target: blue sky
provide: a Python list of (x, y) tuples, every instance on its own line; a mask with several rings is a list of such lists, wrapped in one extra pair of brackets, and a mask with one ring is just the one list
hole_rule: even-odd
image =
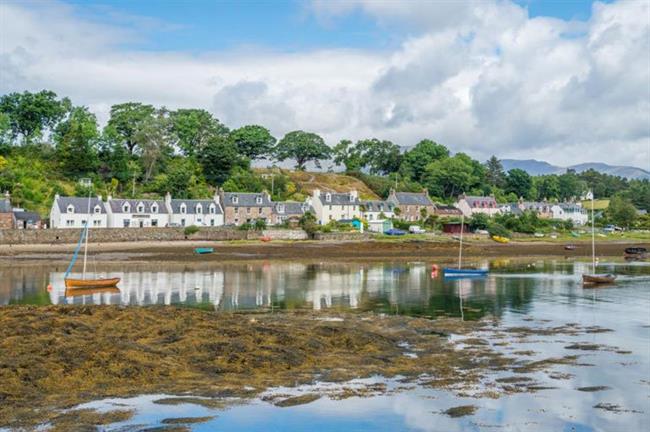
[[(256, 47), (289, 52), (317, 48), (353, 48), (382, 50), (395, 48), (405, 38), (415, 32), (408, 24), (381, 24), (359, 10), (326, 20), (320, 19), (312, 11), (308, 2), (291, 0), (263, 1), (166, 0), (158, 1), (135, 1), (131, 0), (91, 1), (70, 0), (66, 2), (74, 5), (79, 16), (93, 21), (137, 29), (142, 37), (136, 42), (130, 42), (129, 48), (159, 51), (177, 51), (197, 53)], [(517, 4), (526, 7), (531, 17), (546, 16), (569, 20), (586, 20), (591, 16), (592, 0), (515, 0)]]

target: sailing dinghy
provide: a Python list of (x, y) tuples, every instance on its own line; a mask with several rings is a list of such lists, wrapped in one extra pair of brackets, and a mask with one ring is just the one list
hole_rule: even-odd
[(462, 278), (479, 277), (483, 277), (487, 275), (488, 271), (487, 269), (480, 269), (462, 268), (462, 253), (463, 243), (464, 221), (464, 214), (461, 218), (461, 222), (460, 243), (459, 247), (458, 268), (443, 268), (443, 274), (445, 278)]
[(586, 287), (590, 287), (596, 285), (611, 284), (615, 283), (616, 275), (610, 274), (596, 274), (595, 240), (594, 215), (594, 197), (592, 191), (591, 202), (591, 211), (592, 233), (592, 274), (588, 274), (586, 273), (582, 275), (583, 285)]

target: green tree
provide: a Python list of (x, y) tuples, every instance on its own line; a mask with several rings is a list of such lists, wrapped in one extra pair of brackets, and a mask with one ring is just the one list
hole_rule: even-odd
[(134, 154), (137, 145), (136, 134), (146, 121), (151, 119), (156, 111), (153, 106), (134, 102), (118, 104), (112, 106), (110, 112), (110, 117), (107, 126), (113, 129), (123, 145), (125, 146), (130, 155)]
[(269, 130), (259, 125), (246, 125), (231, 132), (228, 139), (236, 146), (238, 153), (252, 160), (263, 158), (272, 154), (274, 146), (276, 142), (276, 138), (272, 136)]
[(113, 135), (114, 129), (105, 127), (99, 139), (99, 174), (106, 180), (114, 178), (118, 180), (121, 184), (126, 184), (131, 178), (128, 165), (130, 159), (126, 149), (120, 142), (120, 140)]
[(545, 175), (543, 176), (538, 176), (533, 178), (533, 183), (537, 190), (537, 194), (540, 199), (559, 199), (560, 195), (560, 183), (557, 175)]
[(333, 161), (338, 165), (344, 165), (347, 173), (358, 172), (364, 167), (364, 161), (359, 146), (355, 145), (351, 140), (341, 140), (333, 149)]
[(387, 140), (379, 140), (374, 138), (357, 142), (356, 146), (362, 153), (363, 165), (368, 166), (371, 174), (379, 174), (384, 175), (398, 171), (401, 161), (401, 150), (399, 146)]
[(86, 107), (75, 107), (65, 121), (59, 123), (54, 133), (54, 140), (56, 144), (56, 149), (57, 157), (63, 173), (68, 177), (77, 178), (83, 175), (87, 175), (95, 171), (98, 163), (97, 150), (97, 142), (99, 135), (96, 118), (94, 114), (90, 113)]
[(170, 134), (170, 119), (164, 110), (159, 110), (155, 115), (148, 117), (141, 121), (132, 138), (134, 144), (136, 144), (140, 151), (140, 160), (143, 170), (143, 181), (147, 183), (154, 175), (163, 170), (165, 162), (170, 158), (173, 152)]
[(275, 156), (279, 161), (283, 161), (287, 159), (292, 159), (296, 161), (296, 169), (300, 170), (304, 170), (307, 162), (312, 161), (320, 168), (320, 160), (329, 158), (332, 150), (327, 146), (322, 138), (314, 133), (298, 130), (287, 133), (278, 144), (275, 149)]
[(231, 172), (231, 174), (227, 181), (223, 182), (223, 190), (230, 192), (261, 192), (265, 190), (266, 186), (262, 178), (249, 170), (244, 169), (240, 167), (235, 167)]
[(531, 197), (532, 178), (526, 171), (516, 168), (509, 171), (507, 176), (506, 185), (506, 193), (515, 193), (518, 197), (529, 198)]
[(213, 136), (208, 142), (205, 148), (197, 155), (205, 176), (209, 183), (219, 185), (223, 184), (228, 178), (232, 169), (238, 167), (248, 169), (250, 161), (239, 154), (235, 145), (229, 140), (221, 136)]
[(71, 104), (68, 98), (58, 99), (55, 92), (44, 90), (37, 93), (33, 93), (26, 91), (22, 93), (11, 93), (0, 97), (0, 111), (9, 117), (10, 126), (12, 137), (15, 140), (18, 136), (22, 136), (24, 143), (29, 144), (35, 139), (40, 137), (44, 129), (48, 129), (52, 130), (71, 108)]
[(486, 175), (486, 179), (487, 183), (493, 186), (500, 188), (504, 188), (506, 184), (506, 175), (504, 171), (501, 161), (494, 155), (485, 162)]
[(558, 176), (559, 188), (560, 195), (559, 199), (563, 201), (572, 199), (580, 197), (586, 189), (586, 183), (579, 178), (576, 174), (574, 170), (569, 170), (564, 174)]
[(426, 139), (421, 141), (414, 147), (410, 150), (404, 153), (400, 170), (407, 176), (416, 181), (421, 182), (425, 173), (427, 167), (431, 162), (447, 158), (450, 154), (448, 149), (443, 145), (437, 143), (431, 140)]
[(612, 223), (628, 229), (633, 226), (638, 216), (637, 211), (631, 201), (620, 196), (615, 196), (611, 198), (609, 206), (607, 210), (607, 215)]
[(172, 134), (175, 139), (176, 144), (186, 156), (193, 156), (201, 152), (213, 136), (224, 136), (228, 134), (228, 128), (212, 116), (208, 111), (201, 109), (180, 109), (171, 113), (170, 117)]
[(484, 230), (488, 228), (490, 220), (487, 214), (481, 213), (477, 213), (473, 215), (470, 220), (469, 225), (470, 229), (475, 230)]
[(7, 155), (11, 146), (12, 142), (10, 118), (6, 113), (0, 112), (0, 155)]
[(455, 155), (455, 156), (433, 161), (426, 166), (423, 178), (423, 183), (429, 191), (430, 195), (441, 197), (447, 199), (453, 198), (465, 191), (467, 191), (476, 186), (480, 180), (475, 173), (476, 169), (471, 160), (466, 155), (460, 154)]

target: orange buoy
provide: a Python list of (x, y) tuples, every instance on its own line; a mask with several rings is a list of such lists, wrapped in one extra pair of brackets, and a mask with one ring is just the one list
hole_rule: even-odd
[(47, 291), (50, 292), (51, 292), (53, 288), (51, 284), (48, 284), (47, 287)]

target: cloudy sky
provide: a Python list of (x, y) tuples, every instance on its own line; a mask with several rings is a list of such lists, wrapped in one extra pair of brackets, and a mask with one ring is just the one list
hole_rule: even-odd
[(0, 0), (0, 93), (48, 88), (92, 109), (105, 122), (111, 104), (136, 100), (170, 108), (201, 107), (209, 110), (230, 127), (259, 122), (279, 137), (290, 130), (303, 129), (320, 133), (331, 145), (343, 138), (377, 137), (408, 147), (427, 137), (483, 160), (494, 153), (503, 158), (537, 158), (561, 165), (591, 161), (632, 165), (650, 170), (650, 0), (604, 2), (523, 0), (515, 1), (416, 1), (328, 0), (272, 2), (160, 1), (26, 1)]

